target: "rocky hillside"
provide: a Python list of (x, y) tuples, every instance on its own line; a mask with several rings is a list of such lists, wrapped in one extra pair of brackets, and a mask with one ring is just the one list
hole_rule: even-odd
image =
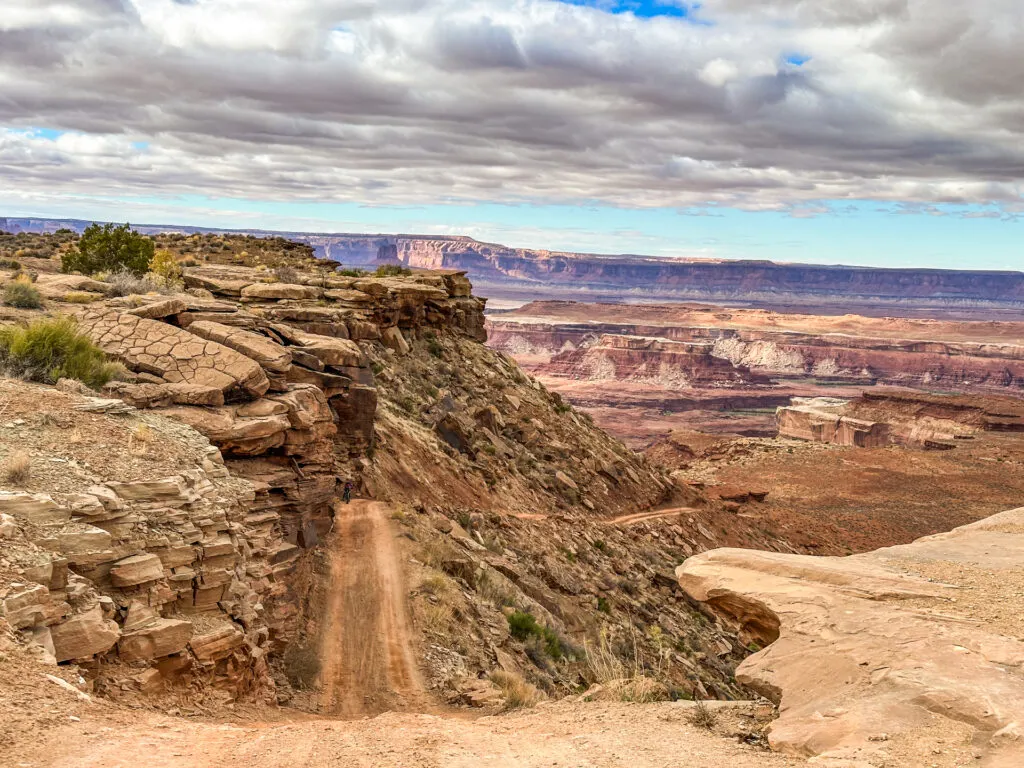
[[(185, 291), (112, 296), (111, 283), (56, 272), (53, 259), (21, 254), (44, 300), (42, 310), (3, 309), (8, 323), (64, 312), (128, 373), (97, 394), (66, 384), (62, 393), (9, 381), (11, 412), (31, 414), (8, 425), (14, 437), (43, 427), (41, 440), (20, 446), (31, 468), (28, 479), (8, 479), (2, 499), (6, 534), (19, 544), (2, 592), (5, 620), (57, 662), (79, 662), (97, 689), (117, 695), (181, 690), (185, 685), (211, 699), (257, 693), (311, 707), (302, 689), (316, 685), (325, 577), (323, 558), (343, 481), (390, 505), (409, 563), (418, 651), (438, 696), (476, 704), (489, 699), (468, 682), (496, 669), (513, 671), (556, 696), (610, 676), (658, 678), (664, 695), (735, 697), (732, 668), (748, 651), (706, 619), (675, 587), (670, 571), (689, 554), (717, 543), (694, 509), (669, 512), (655, 541), (632, 518), (655, 506), (702, 502), (697, 492), (677, 486), (666, 473), (611, 438), (501, 355), (483, 346), (483, 305), (460, 272), (347, 277), (320, 268), (302, 251), (276, 272), (221, 261), (221, 251), (184, 269)], [(79, 474), (51, 472), (62, 464), (93, 467)], [(14, 440), (4, 442), (3, 463), (16, 460)], [(115, 461), (127, 450), (130, 467)], [(35, 405), (55, 397), (53, 409)]]

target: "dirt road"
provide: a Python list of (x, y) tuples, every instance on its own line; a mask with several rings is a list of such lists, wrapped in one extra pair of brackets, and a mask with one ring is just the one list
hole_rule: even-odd
[(103, 719), (85, 712), (81, 721), (48, 733), (44, 743), (26, 733), (22, 744), (0, 755), (0, 765), (27, 768), (212, 768), (553, 768), (677, 768), (685, 765), (706, 768), (777, 768), (807, 765), (804, 761), (765, 752), (687, 724), (686, 714), (691, 702), (648, 704), (558, 702), (506, 715), (475, 718), (389, 712), (371, 719), (347, 721), (306, 718), (295, 722), (219, 724), (142, 713), (124, 714), (118, 719)]
[(321, 706), (324, 713), (350, 718), (392, 710), (429, 710), (430, 704), (423, 689), (412, 644), (402, 566), (395, 542), (387, 505), (355, 499), (350, 505), (339, 505), (331, 554), (331, 591), (321, 648)]
[(697, 511), (689, 507), (676, 507), (676, 508), (653, 510), (649, 510), (645, 512), (626, 515), (611, 519), (605, 522), (614, 525), (630, 525), (641, 522), (674, 517), (678, 516), (686, 512), (693, 512)]

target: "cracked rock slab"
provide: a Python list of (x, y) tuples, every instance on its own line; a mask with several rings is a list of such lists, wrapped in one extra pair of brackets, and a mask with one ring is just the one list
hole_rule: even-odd
[(104, 351), (121, 360), (132, 369), (159, 376), (170, 383), (186, 383), (214, 387), (226, 391), (238, 388), (256, 397), (264, 394), (269, 387), (269, 381), (259, 363), (220, 343), (202, 338), (188, 331), (158, 321), (103, 309), (86, 309), (78, 316), (81, 329)]

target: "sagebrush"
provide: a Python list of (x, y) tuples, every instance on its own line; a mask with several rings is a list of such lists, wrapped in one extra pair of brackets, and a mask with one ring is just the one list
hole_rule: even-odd
[(3, 294), (3, 304), (13, 307), (24, 309), (38, 309), (42, 307), (42, 298), (40, 292), (27, 280), (16, 280), (5, 287)]
[(0, 367), (7, 375), (38, 382), (53, 384), (62, 378), (76, 379), (94, 389), (104, 386), (120, 372), (120, 366), (107, 360), (106, 355), (78, 330), (76, 323), (68, 317), (41, 318), (24, 326), (7, 326), (0, 328)]

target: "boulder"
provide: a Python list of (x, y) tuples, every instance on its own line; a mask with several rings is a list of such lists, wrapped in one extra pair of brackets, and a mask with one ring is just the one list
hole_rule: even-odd
[(120, 636), (120, 631), (116, 623), (105, 618), (101, 607), (97, 604), (92, 609), (72, 617), (65, 621), (50, 627), (55, 659), (59, 662), (85, 658), (105, 652), (114, 646)]
[(362, 352), (355, 343), (347, 339), (319, 335), (292, 329), (290, 335), (292, 339), (300, 344), (304, 352), (314, 356), (326, 365), (337, 366), (350, 366), (359, 367), (365, 365), (365, 358)]
[(48, 494), (34, 494), (23, 492), (0, 491), (0, 513), (7, 514), (18, 520), (37, 525), (59, 524), (70, 520), (71, 514), (70, 510), (61, 507)]
[[(950, 761), (996, 766), (1024, 765), (1024, 738), (1019, 738), (1019, 718), (1024, 709), (1024, 650), (1018, 617), (1024, 609), (1024, 593), (1020, 589), (1020, 567), (1024, 559), (1024, 507), (909, 544), (848, 557), (817, 557), (721, 548), (691, 557), (675, 571), (681, 587), (738, 631), (740, 644), (764, 648), (746, 659), (736, 671), (736, 680), (780, 703), (780, 717), (772, 726), (768, 741), (774, 749), (794, 754), (841, 760), (856, 757), (863, 766), (891, 758), (899, 765), (933, 765), (936, 734), (956, 733), (964, 753), (951, 741), (942, 746)], [(901, 745), (898, 759), (885, 752), (890, 738)]]
[(578, 486), (575, 481), (566, 474), (560, 470), (555, 472), (555, 480), (563, 487), (574, 491), (578, 491)]
[(195, 320), (188, 327), (189, 332), (208, 340), (217, 342), (236, 351), (257, 362), (266, 370), (284, 374), (290, 367), (293, 361), (290, 352), (284, 347), (259, 334), (239, 328), (203, 320)]
[(53, 606), (48, 587), (38, 584), (29, 585), (12, 585), (9, 589), (5, 598), (0, 601), (0, 615), (15, 629), (21, 629), (44, 623), (53, 610)]
[(105, 352), (120, 359), (131, 369), (156, 375), (172, 383), (180, 382), (215, 387), (224, 391), (239, 389), (259, 397), (269, 389), (269, 380), (260, 365), (248, 357), (217, 342), (204, 339), (187, 331), (162, 322), (101, 308), (90, 308), (80, 312), (79, 321), (82, 330)]
[(227, 657), (237, 648), (241, 647), (244, 643), (244, 633), (236, 625), (228, 624), (223, 627), (191, 638), (189, 642), (189, 648), (200, 662), (211, 662)]
[(111, 382), (104, 389), (127, 403), (137, 408), (153, 408), (164, 407), (176, 404), (187, 405), (220, 406), (224, 404), (224, 393), (220, 388), (195, 384), (181, 383), (170, 383), (158, 384), (148, 383), (134, 384), (123, 382)]
[(128, 557), (117, 561), (112, 567), (110, 573), (111, 582), (114, 586), (123, 588), (158, 580), (164, 577), (164, 570), (161, 560), (157, 555), (148, 553)]
[(121, 659), (127, 662), (160, 658), (184, 650), (193, 634), (193, 624), (189, 621), (170, 619), (157, 619), (141, 629), (124, 634), (117, 643), (118, 653)]
[(185, 301), (177, 297), (168, 297), (151, 302), (138, 307), (127, 309), (126, 313), (142, 318), (155, 319), (159, 319), (179, 314), (187, 309), (187, 305)]
[(75, 556), (87, 553), (109, 551), (112, 543), (112, 536), (108, 531), (91, 525), (78, 525), (69, 530), (62, 530), (56, 537), (58, 550), (72, 558), (76, 562), (80, 562)]
[(404, 355), (408, 354), (411, 348), (398, 327), (392, 326), (381, 332), (381, 340), (383, 344), (393, 350), (400, 355)]
[(205, 274), (200, 274), (194, 271), (187, 271), (183, 277), (185, 286), (189, 288), (199, 288), (207, 290), (216, 295), (235, 297), (240, 297), (243, 289), (254, 282), (250, 279), (237, 279), (223, 278)]
[(294, 300), (301, 300), (305, 299), (312, 300), (318, 299), (321, 295), (321, 290), (315, 287), (285, 283), (253, 283), (241, 289), (240, 293), (242, 300), (260, 301), (289, 299)]

